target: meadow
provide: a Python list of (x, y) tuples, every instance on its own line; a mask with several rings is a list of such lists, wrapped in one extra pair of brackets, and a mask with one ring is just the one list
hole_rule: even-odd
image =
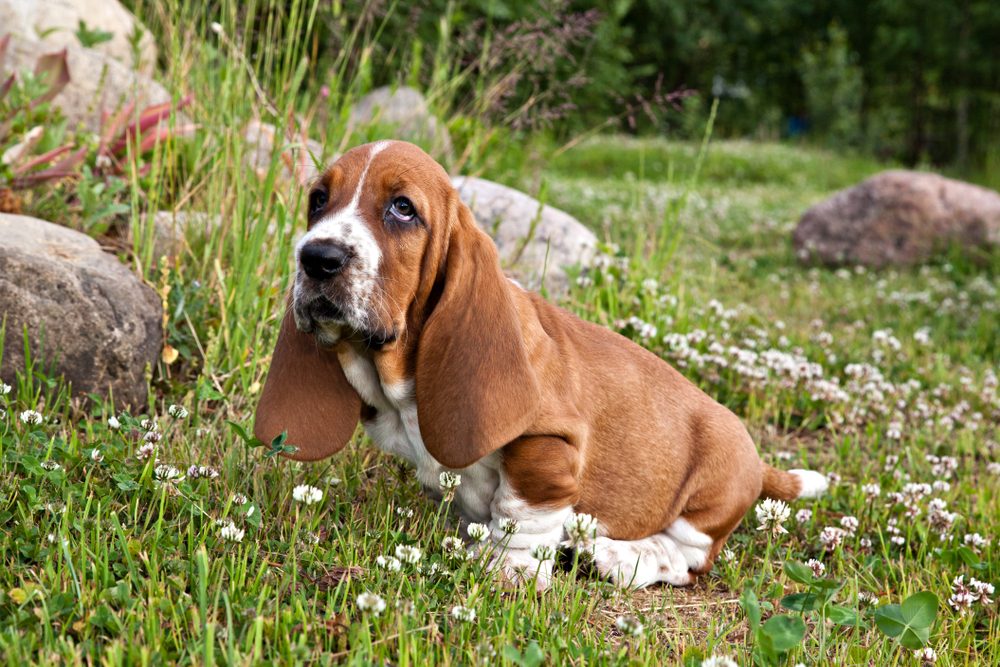
[[(597, 232), (604, 245), (594, 262), (575, 271), (563, 307), (629, 336), (665, 359), (745, 420), (765, 459), (783, 468), (806, 467), (826, 472), (833, 484), (824, 499), (752, 509), (709, 574), (689, 588), (618, 589), (594, 576), (584, 559), (564, 558), (550, 590), (505, 589), (479, 559), (454, 542), (459, 524), (448, 508), (424, 497), (406, 465), (379, 452), (360, 432), (342, 454), (316, 465), (289, 462), (272, 446), (247, 438), (293, 268), (292, 241), (305, 228), (302, 189), (282, 187), (277, 157), (262, 178), (248, 172), (239, 127), (256, 114), (278, 121), (298, 112), (328, 154), (378, 135), (379, 127), (346, 134), (340, 109), (366, 87), (365, 55), (333, 64), (332, 100), (309, 82), (308, 45), (294, 39), (314, 21), (314, 6), (294, 1), (280, 22), (260, 10), (261, 48), (241, 57), (236, 3), (224, 3), (218, 31), (191, 5), (139, 7), (162, 47), (170, 89), (192, 94), (197, 134), (156, 147), (148, 173), (128, 173), (129, 212), (117, 252), (162, 295), (169, 353), (150, 374), (150, 403), (126, 414), (104, 397), (77, 401), (40, 359), (0, 385), (0, 655), (6, 664), (693, 664), (987, 665), (1000, 663), (1000, 629), (993, 585), (1000, 580), (1000, 297), (1000, 257), (951, 257), (907, 271), (804, 267), (793, 256), (790, 230), (807, 206), (890, 165), (802, 145), (713, 140), (708, 116), (703, 142), (598, 134), (567, 146), (546, 135), (513, 135), (473, 120), (477, 102), (463, 102), (453, 87), (465, 70), (442, 55), (429, 96), (448, 118), (461, 147), (448, 166), (521, 188), (570, 213)], [(222, 213), (222, 225), (196, 238), (174, 265), (152, 257), (150, 212), (165, 206)], [(358, 33), (349, 53), (364, 54), (365, 34)]]

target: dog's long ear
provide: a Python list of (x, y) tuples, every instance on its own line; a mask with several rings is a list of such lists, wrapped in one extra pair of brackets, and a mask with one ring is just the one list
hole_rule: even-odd
[(419, 339), (416, 372), (416, 392), (419, 426), (426, 449), (437, 461), (450, 468), (466, 467), (523, 434), (534, 419), (539, 403), (538, 383), (529, 361), (518, 316), (492, 240), (477, 227), (467, 206), (458, 201), (439, 283), (440, 297), (427, 320)]
[(267, 377), (256, 412), (254, 430), (255, 436), (266, 444), (287, 430), (287, 443), (299, 449), (289, 457), (297, 460), (312, 461), (328, 457), (341, 450), (354, 433), (360, 417), (361, 400), (348, 382), (334, 351), (319, 348), (313, 336), (299, 332), (296, 328), (289, 299)]

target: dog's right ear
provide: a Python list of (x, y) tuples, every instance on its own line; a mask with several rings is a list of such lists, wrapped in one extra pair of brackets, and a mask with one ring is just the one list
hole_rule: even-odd
[(255, 415), (254, 433), (259, 440), (268, 443), (287, 430), (287, 443), (298, 448), (289, 458), (305, 461), (312, 461), (326, 458), (341, 450), (352, 436), (360, 419), (361, 399), (346, 378), (335, 352), (318, 347), (313, 336), (299, 332), (295, 325), (291, 302), (289, 298), (267, 377)]

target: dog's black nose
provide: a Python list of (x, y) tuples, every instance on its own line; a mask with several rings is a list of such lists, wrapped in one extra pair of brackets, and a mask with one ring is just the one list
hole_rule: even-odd
[(334, 277), (342, 271), (350, 256), (349, 250), (338, 244), (313, 242), (306, 245), (300, 250), (300, 264), (308, 277), (319, 280), (326, 280)]

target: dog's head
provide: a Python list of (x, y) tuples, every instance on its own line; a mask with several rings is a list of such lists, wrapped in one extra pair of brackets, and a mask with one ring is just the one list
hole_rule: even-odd
[(398, 365), (414, 384), (420, 429), (426, 448), (437, 460), (450, 467), (464, 467), (521, 434), (537, 403), (537, 384), (528, 362), (520, 320), (491, 240), (476, 225), (468, 208), (461, 202), (444, 169), (416, 146), (395, 140), (363, 145), (346, 153), (317, 179), (308, 196), (308, 230), (296, 246), (297, 274), (257, 414), (255, 432), (266, 441), (287, 430), (289, 442), (299, 448), (294, 458), (313, 461), (338, 451), (351, 436), (358, 421), (362, 399), (345, 377), (336, 352), (349, 345), (364, 355), (400, 355)]

